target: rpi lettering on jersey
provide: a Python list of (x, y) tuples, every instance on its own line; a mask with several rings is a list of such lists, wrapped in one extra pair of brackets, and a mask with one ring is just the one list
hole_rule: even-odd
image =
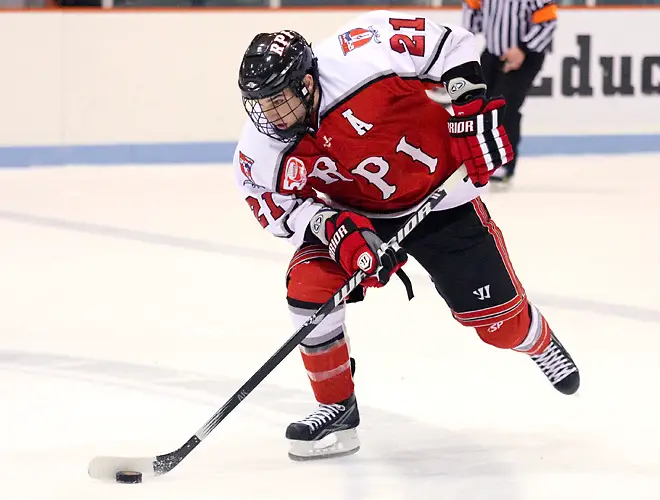
[(329, 157), (320, 157), (315, 163), (311, 173), (310, 172), (309, 177), (315, 177), (322, 180), (327, 184), (331, 184), (340, 180), (352, 182), (352, 179), (349, 179), (343, 176), (338, 170), (337, 164)]
[(420, 148), (416, 147), (407, 142), (405, 135), (400, 140), (395, 150), (397, 153), (402, 152), (410, 156), (413, 160), (421, 163), (428, 167), (431, 174), (435, 172), (438, 163), (438, 159), (423, 152)]
[(269, 51), (273, 52), (283, 57), (283, 51), (289, 44), (294, 35), (290, 31), (284, 30), (278, 33), (275, 37), (272, 43), (269, 48)]
[[(390, 170), (390, 165), (384, 157), (378, 156), (371, 156), (361, 161), (357, 166), (350, 170), (351, 175), (359, 176), (366, 180), (380, 191), (384, 200), (389, 199), (397, 190), (396, 186), (387, 182), (385, 178)], [(328, 157), (322, 157), (317, 160), (309, 177), (315, 177), (321, 179), (328, 185), (338, 181), (352, 181), (341, 174), (335, 161)], [(416, 161), (426, 166), (431, 174), (435, 172), (438, 163), (438, 159), (427, 154), (417, 147), (407, 142), (406, 137), (402, 136), (395, 148), (395, 152), (404, 154)], [(342, 114), (350, 120), (349, 116), (370, 129), (373, 125), (361, 121), (352, 114), (351, 110), (347, 110)]]
[[(386, 200), (392, 196), (396, 191), (396, 187), (387, 183), (384, 178), (391, 168), (389, 164), (383, 157), (369, 157), (358, 164), (350, 173), (360, 175), (382, 192), (383, 199)], [(377, 168), (375, 172), (366, 168), (368, 167)]]

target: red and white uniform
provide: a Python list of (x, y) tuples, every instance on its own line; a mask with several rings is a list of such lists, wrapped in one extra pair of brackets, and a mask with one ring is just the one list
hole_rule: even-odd
[[(426, 91), (440, 83), (441, 76), (450, 69), (470, 61), (479, 61), (473, 35), (461, 27), (450, 25), (439, 25), (427, 18), (387, 11), (374, 11), (357, 18), (314, 47), (318, 62), (321, 94), (317, 134), (307, 134), (300, 142), (285, 144), (261, 134), (248, 119), (234, 156), (236, 178), (253, 212), (263, 227), (276, 236), (286, 238), (294, 245), (300, 245), (311, 218), (323, 205), (354, 211), (372, 217), (402, 216), (412, 211), (459, 166), (451, 154), (447, 122), (450, 115), (442, 106), (429, 98)], [(447, 197), (436, 209), (443, 210), (463, 204), (477, 197), (480, 190), (465, 182)]]

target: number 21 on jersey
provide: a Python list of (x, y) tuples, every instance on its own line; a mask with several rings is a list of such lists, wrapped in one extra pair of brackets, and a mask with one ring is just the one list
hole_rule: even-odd
[(266, 210), (276, 222), (285, 212), (281, 207), (274, 202), (273, 197), (273, 193), (269, 192), (266, 192), (259, 195), (259, 198), (266, 204), (262, 211), (262, 204), (259, 199), (249, 195), (246, 200), (251, 209), (253, 214), (262, 227), (266, 228), (270, 223), (265, 215)]
[(390, 38), (390, 46), (393, 51), (400, 53), (405, 53), (406, 51), (413, 56), (423, 57), (425, 53), (425, 36), (417, 34), (408, 35), (409, 32), (415, 32), (425, 31), (425, 18), (405, 19), (390, 18), (389, 22), (394, 31), (399, 31), (408, 30), (404, 33), (397, 33)]

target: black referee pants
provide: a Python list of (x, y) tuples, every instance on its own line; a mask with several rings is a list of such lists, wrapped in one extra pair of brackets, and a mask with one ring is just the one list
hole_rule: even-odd
[(485, 50), (481, 55), (481, 64), (488, 87), (488, 93), (489, 97), (503, 96), (507, 103), (504, 124), (515, 154), (513, 161), (507, 164), (508, 173), (513, 176), (518, 156), (518, 148), (521, 138), (521, 123), (522, 115), (520, 110), (536, 76), (542, 68), (545, 55), (541, 53), (527, 53), (524, 61), (519, 69), (507, 73), (503, 72), (504, 63), (496, 56)]

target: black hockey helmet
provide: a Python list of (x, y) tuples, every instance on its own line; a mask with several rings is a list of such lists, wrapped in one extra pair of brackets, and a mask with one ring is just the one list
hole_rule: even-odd
[[(245, 53), (240, 67), (238, 83), (246, 112), (259, 131), (273, 138), (286, 142), (294, 141), (312, 126), (314, 94), (318, 83), (318, 73), (317, 62), (310, 45), (299, 33), (288, 30), (271, 33), (260, 33), (252, 40)], [(269, 102), (272, 98), (278, 96), (287, 88), (302, 102), (292, 107), (289, 99), (283, 104), (279, 103), (275, 107)], [(284, 129), (276, 127), (272, 122), (273, 117), (282, 119), (291, 114), (302, 115), (301, 111), (305, 113), (295, 124)], [(314, 86), (310, 92), (304, 84), (302, 79), (308, 74), (313, 75)], [(304, 110), (294, 111), (298, 106), (304, 106)]]

